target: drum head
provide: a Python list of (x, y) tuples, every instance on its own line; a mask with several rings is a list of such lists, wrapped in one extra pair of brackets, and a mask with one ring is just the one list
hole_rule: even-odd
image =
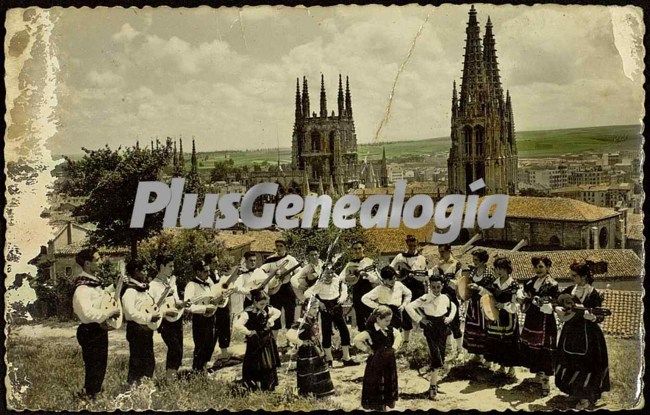
[(465, 275), (463, 275), (458, 278), (457, 283), (457, 291), (459, 298), (460, 298), (465, 301), (469, 299), (471, 295), (471, 290), (470, 292), (469, 285), (470, 281), (469, 276)]
[(485, 318), (491, 321), (496, 321), (498, 316), (498, 310), (496, 307), (496, 302), (494, 298), (491, 294), (486, 294), (481, 297), (480, 302)]

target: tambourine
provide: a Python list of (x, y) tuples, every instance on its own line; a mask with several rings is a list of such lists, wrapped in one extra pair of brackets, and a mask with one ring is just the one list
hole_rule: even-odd
[(481, 296), (480, 303), (483, 313), (486, 319), (492, 321), (496, 321), (498, 318), (499, 311), (496, 307), (496, 300), (492, 294), (485, 294)]
[(468, 275), (463, 275), (458, 278), (457, 283), (457, 291), (458, 297), (464, 301), (468, 300), (471, 297), (472, 291), (469, 287), (470, 279)]

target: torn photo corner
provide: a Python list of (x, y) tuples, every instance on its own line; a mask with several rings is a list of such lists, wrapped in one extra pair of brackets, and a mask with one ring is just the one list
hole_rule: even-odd
[(5, 20), (5, 238), (6, 399), (10, 410), (298, 411), (409, 410), (548, 411), (641, 409), (644, 369), (644, 129), (645, 34), (648, 8), (634, 6), (536, 4), (532, 6), (478, 4), (384, 5), (96, 8), (9, 8)]

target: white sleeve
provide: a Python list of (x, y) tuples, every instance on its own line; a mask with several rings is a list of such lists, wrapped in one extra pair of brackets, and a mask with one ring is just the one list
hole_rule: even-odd
[[(185, 302), (189, 301), (193, 301), (195, 297), (198, 297), (195, 292), (195, 288), (196, 284), (192, 282), (188, 282), (184, 294), (184, 300)], [(206, 312), (207, 306), (198, 304), (192, 304), (188, 309), (191, 313), (196, 314), (202, 314)]]
[(95, 294), (92, 288), (82, 285), (77, 287), (73, 295), (73, 310), (82, 323), (86, 324), (91, 323), (103, 323), (109, 316), (99, 309), (94, 307), (91, 298), (93, 298)]
[(299, 334), (298, 329), (291, 329), (286, 332), (286, 337), (288, 341), (295, 345), (299, 346), (304, 342), (298, 338)]
[(373, 309), (377, 308), (379, 304), (377, 303), (378, 293), (378, 289), (381, 287), (375, 287), (367, 293), (362, 296), (361, 301), (363, 304)]
[(402, 336), (401, 332), (395, 328), (393, 328), (394, 340), (393, 347), (395, 350), (399, 349), (402, 344), (403, 339)]
[(512, 297), (511, 301), (503, 305), (503, 309), (507, 311), (508, 313), (513, 314), (517, 314), (519, 311), (519, 304), (516, 299), (517, 299), (517, 295), (515, 292)]
[(339, 283), (339, 287), (341, 287), (340, 300), (338, 300), (342, 303), (346, 301), (348, 297), (348, 289), (347, 284), (345, 284), (343, 280), (339, 277), (338, 278), (337, 283)]
[(319, 281), (306, 290), (304, 292), (304, 296), (305, 298), (309, 298), (313, 295), (319, 294), (322, 283)]
[(449, 317), (452, 319), (454, 318), (457, 312), (457, 307), (454, 302), (451, 301), (451, 298), (450, 301), (450, 305), (451, 309), (450, 313), (448, 317)]
[(373, 270), (369, 271), (365, 274), (367, 274), (367, 279), (373, 284), (379, 284), (380, 280), (380, 276), (376, 268)]
[(418, 323), (422, 320), (422, 316), (420, 315), (416, 309), (417, 308), (421, 307), (424, 301), (422, 298), (419, 298), (414, 301), (407, 304), (404, 308), (413, 321), (413, 322)]
[(252, 331), (251, 331), (245, 327), (246, 322), (247, 324), (248, 318), (248, 312), (244, 311), (238, 315), (233, 324), (233, 330), (236, 332), (243, 333), (241, 334), (247, 335), (252, 334)]
[(398, 263), (401, 262), (401, 254), (399, 254), (395, 256), (391, 262), (390, 265), (392, 268), (395, 268)]
[(269, 324), (273, 324), (281, 315), (281, 311), (273, 307), (269, 306), (269, 318), (268, 320)]
[(403, 284), (398, 282), (395, 283), (397, 284), (399, 283), (402, 291), (402, 295), (403, 297), (402, 301), (402, 305), (406, 305), (410, 302), (412, 297), (412, 293), (410, 289), (408, 288)]
[(130, 320), (142, 325), (149, 323), (151, 319), (149, 315), (139, 310), (136, 303), (138, 295), (136, 290), (132, 289), (127, 289), (123, 296), (124, 317), (128, 320)]
[(361, 346), (364, 346), (363, 345), (367, 346), (366, 342), (369, 338), (369, 334), (365, 331), (360, 331), (354, 338), (352, 343), (358, 348), (361, 349), (360, 345)]

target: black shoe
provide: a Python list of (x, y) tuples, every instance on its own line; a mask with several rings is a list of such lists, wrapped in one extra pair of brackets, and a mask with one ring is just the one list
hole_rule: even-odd
[(349, 360), (342, 360), (343, 366), (346, 367), (357, 366), (361, 364), (357, 362), (352, 359), (347, 359)]
[(327, 362), (328, 366), (331, 368), (333, 367), (333, 362), (334, 361), (330, 360), (328, 361)]

